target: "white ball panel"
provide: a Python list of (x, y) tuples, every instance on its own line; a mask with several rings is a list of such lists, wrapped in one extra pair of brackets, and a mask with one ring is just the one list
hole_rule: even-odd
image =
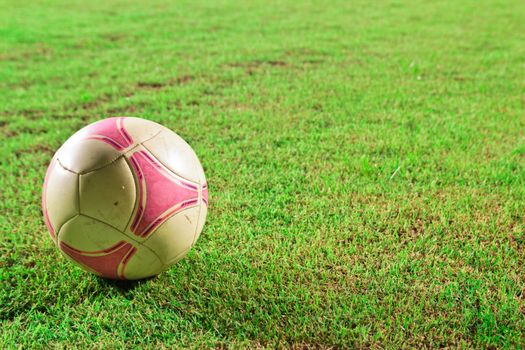
[(79, 213), (78, 202), (78, 174), (74, 173), (63, 168), (58, 161), (53, 161), (47, 174), (45, 200), (46, 207), (49, 219), (56, 233), (66, 221)]
[(134, 178), (130, 168), (125, 158), (119, 158), (118, 160), (102, 168), (80, 176), (80, 211), (81, 213), (103, 221), (120, 230), (124, 230), (130, 219), (135, 206), (136, 196), (136, 186)]
[(164, 270), (164, 266), (155, 253), (143, 245), (139, 245), (133, 257), (129, 261), (124, 271), (124, 278), (131, 280), (141, 279), (153, 276), (158, 274)]
[(156, 157), (159, 161), (176, 174), (190, 181), (200, 184), (205, 182), (204, 172), (200, 163), (193, 149), (179, 136), (167, 128), (163, 128), (162, 132), (153, 138), (143, 143), (144, 147)]
[(83, 138), (82, 134), (78, 133), (69, 139), (57, 153), (57, 157), (63, 166), (68, 169), (78, 173), (84, 173), (103, 167), (116, 160), (121, 154), (121, 153), (110, 145), (99, 140), (87, 139)]
[(132, 117), (125, 117), (123, 120), (123, 125), (126, 131), (131, 137), (133, 141), (134, 145), (145, 141), (150, 139), (159, 133), (163, 128), (160, 124), (144, 119)]
[(95, 251), (107, 249), (109, 247), (126, 238), (124, 234), (109, 225), (92, 218), (81, 215), (78, 216), (64, 224), (58, 234), (59, 242), (63, 242), (77, 249), (85, 251)]
[(136, 242), (129, 240), (124, 234), (108, 225), (91, 218), (80, 215), (64, 224), (58, 235), (60, 249), (68, 258), (81, 267), (100, 276), (117, 279), (137, 279), (149, 277), (162, 272), (163, 265), (152, 251)]
[(179, 259), (183, 257), (185, 253), (192, 247), (194, 240), (197, 223), (199, 216), (199, 206), (195, 206), (184, 210), (174, 215), (156, 229), (154, 233), (150, 237), (144, 244), (151, 249), (157, 254), (164, 264), (170, 264), (175, 262), (174, 259)]

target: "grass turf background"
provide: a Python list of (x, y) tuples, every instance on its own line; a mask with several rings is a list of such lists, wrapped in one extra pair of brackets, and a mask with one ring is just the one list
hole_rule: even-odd
[[(114, 347), (131, 346), (232, 347), (281, 346), (285, 347), (516, 346), (525, 342), (525, 222), (525, 99), (525, 4), (521, 1), (256, 1), (252, 2), (218, 1), (108, 1), (3, 1), (0, 5), (0, 133), (1, 137), (0, 340), (4, 347)], [(108, 283), (78, 269), (61, 257), (46, 233), (40, 210), (41, 183), (51, 155), (75, 130), (98, 119), (119, 114), (147, 117), (173, 129), (192, 145), (202, 161), (210, 186), (211, 207), (203, 235), (189, 256), (158, 278), (134, 284)]]

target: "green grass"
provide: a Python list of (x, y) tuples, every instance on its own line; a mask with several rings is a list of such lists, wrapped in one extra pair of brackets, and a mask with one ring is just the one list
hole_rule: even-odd
[[(525, 3), (519, 0), (447, 1), (177, 1), (8, 1), (0, 4), (0, 172), (0, 348), (247, 347), (347, 347), (370, 348), (429, 347), (517, 347), (525, 343)], [(192, 145), (202, 161), (210, 187), (211, 207), (203, 235), (188, 257), (155, 279), (132, 284), (108, 283), (73, 266), (62, 257), (47, 236), (40, 209), (41, 186), (46, 167), (55, 150), (76, 130), (103, 117), (128, 114), (152, 119), (173, 129)]]

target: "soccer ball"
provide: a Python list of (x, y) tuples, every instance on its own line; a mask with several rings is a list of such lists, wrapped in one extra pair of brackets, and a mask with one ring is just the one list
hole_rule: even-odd
[(130, 117), (119, 117), (105, 119), (87, 126), (70, 137), (55, 154), (48, 168), (43, 186), (42, 205), (45, 221), (53, 241), (64, 255), (84, 269), (103, 277), (113, 279), (141, 279), (159, 274), (182, 258), (196, 242), (203, 228), (207, 212), (208, 192), (204, 172), (195, 152), (183, 139), (169, 129), (151, 121)]

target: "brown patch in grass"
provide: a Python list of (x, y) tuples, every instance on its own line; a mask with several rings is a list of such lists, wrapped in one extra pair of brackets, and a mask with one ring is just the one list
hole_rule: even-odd
[(310, 58), (312, 59), (307, 59), (303, 61), (303, 64), (310, 65), (316, 65), (324, 62), (324, 60), (320, 59), (316, 59)]
[(216, 32), (222, 29), (221, 27), (217, 26), (213, 26), (209, 28), (206, 30), (209, 32)]
[(21, 52), (8, 53), (4, 54), (0, 54), (0, 61), (11, 61), (26, 60), (38, 57), (49, 57), (54, 54), (54, 50), (51, 48), (41, 43), (39, 43), (32, 48), (28, 50)]
[(303, 65), (315, 65), (323, 63), (326, 60), (322, 58), (329, 56), (327, 54), (320, 51), (315, 50), (307, 48), (296, 48), (298, 49), (293, 49), (285, 51), (285, 55), (292, 57), (296, 60), (301, 60)]
[(125, 39), (126, 37), (126, 35), (122, 33), (110, 33), (102, 35), (103, 38), (109, 41), (114, 42), (120, 41)]
[(111, 95), (102, 95), (102, 96), (92, 101), (90, 101), (86, 103), (80, 104), (73, 106), (74, 111), (83, 110), (90, 110), (94, 109), (107, 102), (111, 99)]
[(137, 88), (142, 89), (148, 89), (157, 90), (170, 86), (178, 85), (182, 85), (194, 80), (194, 77), (190, 75), (185, 75), (183, 76), (177, 77), (170, 79), (166, 82), (140, 82), (137, 84)]
[(138, 88), (145, 89), (160, 89), (167, 85), (157, 82), (139, 82), (137, 85)]
[(235, 62), (228, 65), (231, 67), (239, 67), (252, 68), (256, 68), (261, 66), (268, 65), (276, 67), (283, 67), (288, 65), (285, 61), (277, 60), (252, 60), (254, 61), (239, 62)]
[(189, 82), (195, 79), (194, 76), (189, 75), (185, 75), (183, 76), (177, 77), (173, 79), (170, 79), (169, 82), (170, 85), (181, 85)]
[(227, 65), (230, 67), (244, 68), (247, 75), (254, 75), (258, 71), (268, 66), (275, 67), (285, 67), (289, 65), (285, 61), (277, 60), (252, 60), (254, 61), (239, 62), (235, 62)]
[(42, 110), (32, 109), (26, 109), (24, 110), (23, 110), (18, 113), (28, 119), (33, 120), (39, 119), (43, 117), (46, 113), (46, 112)]
[(55, 151), (50, 147), (45, 145), (39, 144), (35, 145), (34, 145), (29, 148), (21, 149), (14, 152), (14, 153), (17, 158), (22, 156), (25, 154), (44, 154), (53, 155)]
[(267, 61), (266, 63), (272, 66), (287, 66), (287, 63), (283, 61), (277, 60), (270, 60), (272, 61)]
[(4, 133), (4, 135), (5, 137), (10, 138), (18, 136), (19, 133), (17, 131), (13, 130), (9, 130)]
[(39, 127), (33, 128), (26, 126), (23, 127), (18, 129), (10, 130), (6, 130), (4, 134), (7, 137), (15, 137), (21, 134), (25, 134), (36, 135), (44, 133), (47, 131), (45, 128)]

